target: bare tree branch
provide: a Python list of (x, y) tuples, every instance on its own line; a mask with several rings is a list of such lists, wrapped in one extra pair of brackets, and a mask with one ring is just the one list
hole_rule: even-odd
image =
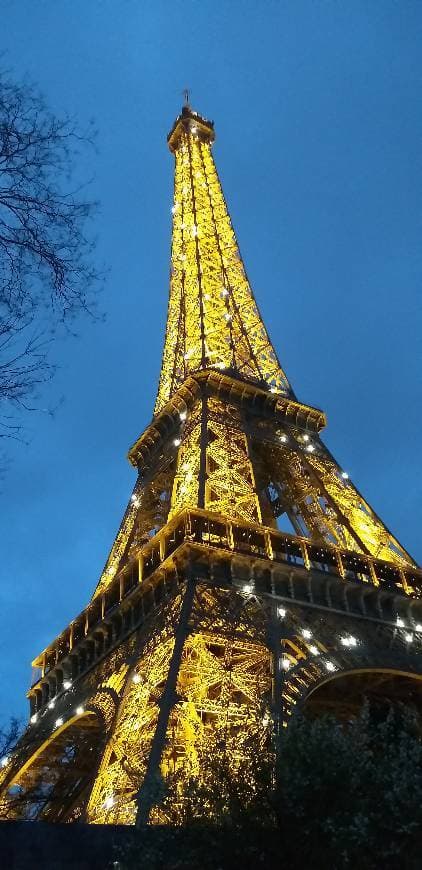
[(52, 349), (63, 325), (68, 332), (80, 315), (98, 316), (96, 303), (103, 276), (96, 266), (94, 257), (95, 241), (87, 229), (96, 210), (96, 203), (84, 198), (85, 185), (77, 177), (78, 160), (83, 152), (94, 145), (94, 131), (80, 132), (70, 116), (58, 117), (49, 110), (43, 98), (32, 85), (15, 83), (6, 72), (0, 72), (0, 437), (19, 437), (23, 413), (30, 409), (39, 409), (39, 396), (43, 386), (53, 377), (56, 368), (52, 359)]

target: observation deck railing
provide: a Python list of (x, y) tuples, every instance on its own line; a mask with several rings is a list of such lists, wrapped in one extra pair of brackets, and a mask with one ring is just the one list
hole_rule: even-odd
[(185, 509), (178, 514), (141, 547), (138, 553), (111, 580), (106, 590), (93, 599), (50, 646), (34, 660), (34, 682), (29, 693), (32, 697), (37, 685), (44, 680), (44, 690), (34, 709), (43, 705), (54, 690), (50, 679), (46, 694), (46, 679), (55, 671), (54, 687), (57, 693), (65, 679), (77, 675), (70, 673), (70, 665), (78, 655), (78, 648), (86, 647), (76, 672), (87, 669), (99, 655), (125, 635), (129, 634), (167, 594), (171, 586), (182, 582), (179, 575), (175, 581), (174, 565), (185, 546), (216, 552), (214, 557), (224, 559), (225, 553), (240, 560), (244, 557), (255, 562), (265, 562), (267, 567), (284, 565), (303, 571), (334, 576), (341, 580), (372, 587), (412, 598), (422, 598), (422, 570), (412, 566), (401, 566), (329, 544), (318, 544), (308, 539), (239, 520), (230, 520), (208, 511)]

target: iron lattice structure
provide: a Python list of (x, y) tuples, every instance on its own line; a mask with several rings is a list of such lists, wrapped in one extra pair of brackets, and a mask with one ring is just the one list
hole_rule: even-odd
[[(321, 441), (324, 413), (297, 400), (272, 346), (249, 285), (212, 156), (214, 126), (185, 105), (167, 140), (175, 160), (170, 296), (159, 389), (153, 419), (128, 454), (139, 475), (100, 580), (86, 609), (34, 660), (34, 680), (30, 690), (31, 721), (16, 751), (2, 766), (2, 814), (65, 821), (83, 818), (93, 823), (134, 823), (161, 818), (155, 805), (157, 778), (177, 769), (200, 775), (200, 757), (208, 747), (223, 746), (235, 759), (241, 756), (243, 738), (255, 730), (280, 729), (304, 703), (350, 716), (362, 700), (362, 692), (410, 700), (422, 672), (422, 572), (354, 486)], [(284, 517), (290, 521), (292, 534), (279, 529)]]

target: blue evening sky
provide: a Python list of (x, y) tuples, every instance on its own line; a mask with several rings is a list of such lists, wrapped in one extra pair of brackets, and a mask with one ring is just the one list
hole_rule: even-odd
[(31, 660), (87, 602), (104, 563), (134, 481), (134, 472), (125, 459), (126, 450), (150, 419), (158, 380), (168, 293), (173, 158), (167, 150), (166, 135), (181, 106), (183, 87), (192, 88), (192, 106), (216, 122), (215, 156), (248, 273), (275, 346), (299, 398), (323, 408), (328, 416), (327, 444), (405, 547), (421, 560), (421, 385), (422, 3), (409, 0), (334, 0), (224, 0), (102, 0), (0, 0), (2, 62), (19, 78), (26, 74), (40, 86), (53, 109), (77, 114), (82, 126), (94, 116), (99, 132), (99, 154), (83, 169), (94, 178), (91, 194), (102, 201), (97, 222), (98, 258), (111, 269), (104, 297), (105, 325), (82, 325), (79, 338), (56, 347), (61, 371), (44, 396), (46, 405), (63, 395), (66, 399), (55, 419), (36, 413), (28, 418), (30, 446), (10, 445), (11, 467), (1, 486), (0, 717), (25, 714)]

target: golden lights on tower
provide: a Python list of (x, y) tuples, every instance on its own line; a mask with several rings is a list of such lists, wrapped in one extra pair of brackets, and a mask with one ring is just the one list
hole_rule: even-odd
[[(138, 477), (97, 587), (86, 609), (33, 661), (37, 674), (30, 690), (31, 722), (15, 756), (1, 762), (2, 808), (10, 814), (10, 789), (17, 785), (23, 792), (42, 780), (44, 799), (38, 818), (126, 824), (164, 821), (152, 798), (158, 779), (179, 771), (200, 776), (200, 757), (222, 745), (236, 765), (242, 762), (242, 743), (252, 732), (286, 724), (298, 701), (329, 677), (361, 666), (361, 655), (381, 661), (386, 648), (410, 651), (422, 642), (422, 612), (406, 610), (422, 591), (422, 574), (327, 449), (319, 435), (326, 422), (323, 411), (297, 401), (268, 336), (246, 275), (212, 155), (214, 126), (185, 105), (167, 139), (175, 161), (170, 290), (161, 373), (153, 419), (128, 452)], [(385, 634), (371, 630), (375, 595), (377, 620)], [(281, 521), (290, 523), (291, 533), (282, 532)], [(355, 632), (352, 616), (362, 620)]]

